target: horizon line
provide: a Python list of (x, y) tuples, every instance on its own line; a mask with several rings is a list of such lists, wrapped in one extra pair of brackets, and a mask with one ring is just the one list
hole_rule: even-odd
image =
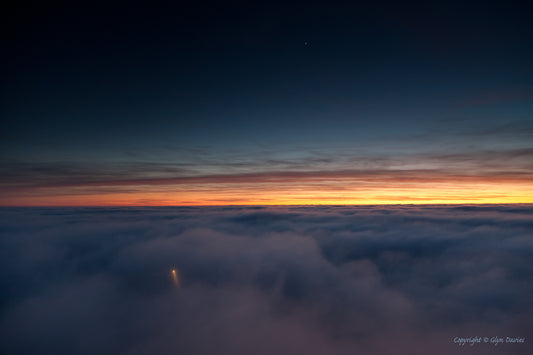
[(356, 207), (379, 206), (452, 206), (471, 205), (475, 206), (514, 205), (529, 205), (533, 206), (533, 203), (529, 202), (513, 202), (491, 203), (471, 203), (466, 202), (464, 203), (396, 203), (370, 204), (329, 204), (325, 203), (321, 204), (253, 204), (213, 205), (0, 205), (0, 208), (118, 208), (141, 207), (316, 207), (320, 206), (339, 207)]

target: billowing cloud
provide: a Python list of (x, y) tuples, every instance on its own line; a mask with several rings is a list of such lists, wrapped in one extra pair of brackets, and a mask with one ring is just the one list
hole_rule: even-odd
[[(2, 208), (0, 250), (1, 283), (0, 306), (1, 353), (86, 354), (300, 354), (415, 354), (486, 353), (531, 354), (530, 331), (533, 327), (533, 261), (532, 205), (453, 206), (281, 207), (65, 208)], [(525, 337), (525, 344), (458, 346), (454, 337)], [(179, 273), (179, 285), (173, 277), (172, 269)]]

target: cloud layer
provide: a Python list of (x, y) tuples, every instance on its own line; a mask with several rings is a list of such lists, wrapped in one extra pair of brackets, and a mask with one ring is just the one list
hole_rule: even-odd
[[(416, 354), (485, 353), (528, 354), (533, 350), (528, 337), (533, 326), (533, 229), (531, 205), (386, 207), (319, 207), (107, 208), (2, 208), (0, 250), (1, 279), (0, 308), (1, 353), (86, 354), (326, 354)], [(461, 347), (453, 342), (454, 337), (525, 337), (525, 344), (483, 344)], [(179, 272), (178, 286), (172, 279), (173, 268)]]
[[(423, 153), (411, 151), (385, 152), (370, 155), (357, 149), (316, 151), (305, 149), (282, 153), (276, 151), (211, 155), (206, 152), (184, 152), (183, 161), (169, 163), (124, 161), (112, 162), (27, 162), (8, 160), (0, 168), (0, 206), (108, 206), (231, 205), (366, 204), (424, 203), (533, 203), (532, 169), (533, 149), (529, 146), (512, 148), (438, 150)], [(469, 132), (466, 137), (476, 133), (482, 136), (489, 135), (492, 142), (491, 130), (514, 132), (520, 128), (522, 132), (531, 133), (526, 126), (507, 125), (480, 132)], [(429, 140), (426, 146), (433, 146)]]

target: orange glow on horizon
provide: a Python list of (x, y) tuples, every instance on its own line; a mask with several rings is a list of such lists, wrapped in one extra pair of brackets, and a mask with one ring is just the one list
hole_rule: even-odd
[(472, 204), (533, 203), (533, 182), (527, 179), (507, 178), (474, 178), (460, 179), (442, 178), (420, 179), (416, 181), (378, 177), (374, 180), (367, 177), (363, 179), (337, 178), (333, 179), (320, 179), (302, 178), (300, 182), (290, 181), (257, 181), (219, 182), (213, 181), (197, 183), (165, 184), (146, 184), (102, 186), (35, 187), (27, 188), (13, 188), (0, 196), (0, 206), (200, 206), (229, 205), (360, 205), (413, 204)]

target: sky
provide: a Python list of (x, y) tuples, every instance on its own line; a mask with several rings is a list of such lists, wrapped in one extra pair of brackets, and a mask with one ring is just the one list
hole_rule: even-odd
[(13, 4), (2, 13), (4, 26), (0, 107), (2, 125), (0, 144), (0, 206), (239, 205), (478, 203), (533, 203), (533, 57), (531, 11), (524, 1), (462, 1), (362, 4), (332, 1), (322, 2), (150, 2), (150, 6), (112, 1), (106, 4), (82, 3), (55, 4), (47, 3)]
[[(532, 205), (473, 205), (451, 206), (271, 206), (60, 208), (0, 208), (0, 335), (1, 354), (232, 354), (318, 354), (362, 354), (399, 355), (500, 354), (521, 355), (532, 354), (533, 302), (533, 274)], [(459, 343), (478, 336), (481, 343)], [(524, 341), (509, 343), (507, 337)], [(504, 342), (490, 342), (497, 337)]]

